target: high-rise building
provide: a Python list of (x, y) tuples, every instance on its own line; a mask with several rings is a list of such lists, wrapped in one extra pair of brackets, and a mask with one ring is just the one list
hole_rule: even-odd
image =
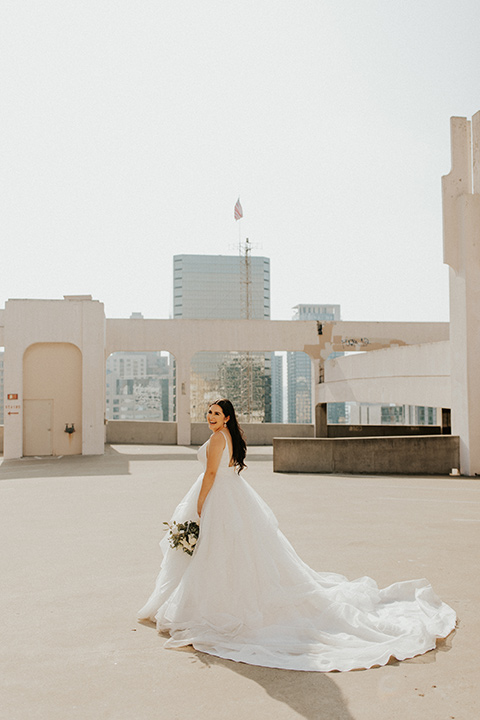
[[(288, 423), (313, 423), (312, 391), (312, 381), (311, 360), (309, 356), (301, 352), (288, 352), (287, 357), (288, 401)], [(299, 304), (293, 308), (294, 312), (293, 321), (302, 321), (313, 320), (326, 322), (340, 320), (340, 304)], [(328, 407), (328, 422), (338, 422), (341, 417), (345, 415), (345, 403), (330, 403)], [(332, 353), (331, 357), (342, 355), (342, 353)]]
[[(174, 255), (174, 303), (173, 318), (210, 319), (239, 319), (245, 317), (252, 319), (270, 319), (270, 258), (256, 256), (198, 255)], [(247, 259), (250, 265), (247, 272)]]
[[(208, 319), (270, 319), (270, 258), (249, 255), (247, 251), (244, 255), (194, 255), (184, 254), (174, 256), (173, 318)], [(220, 395), (230, 398), (236, 407), (240, 420), (244, 422), (270, 422), (272, 418), (272, 354), (245, 352), (199, 353), (192, 359), (191, 386), (191, 417), (193, 421), (204, 421), (206, 406)]]

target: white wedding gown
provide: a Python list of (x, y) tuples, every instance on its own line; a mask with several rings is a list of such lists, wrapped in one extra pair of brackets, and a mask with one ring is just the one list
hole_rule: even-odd
[[(202, 511), (199, 540), (192, 556), (170, 548), (167, 536), (160, 543), (164, 558), (154, 592), (138, 615), (139, 620), (154, 620), (159, 630), (171, 634), (164, 647), (172, 648), (190, 645), (202, 652), (232, 660), (260, 666), (308, 671), (344, 671), (386, 664), (391, 656), (400, 660), (424, 653), (435, 647), (437, 638), (446, 637), (456, 625), (455, 611), (440, 600), (426, 579), (398, 582), (380, 591), (372, 578), (364, 577), (351, 581), (338, 574), (314, 571), (301, 560), (280, 530), (275, 516), (265, 502), (229, 464), (230, 459), (227, 440), (219, 469)], [(197, 519), (196, 505), (203, 477), (202, 473), (173, 513), (172, 520), (183, 522)], [(206, 442), (198, 451), (198, 458), (206, 468)]]

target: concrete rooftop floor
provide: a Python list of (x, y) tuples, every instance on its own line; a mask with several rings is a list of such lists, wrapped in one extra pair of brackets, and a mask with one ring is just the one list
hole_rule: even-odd
[(337, 571), (353, 578), (369, 574), (382, 586), (404, 579), (427, 576), (442, 599), (457, 609), (460, 627), (434, 651), (414, 659), (365, 671), (321, 674), (259, 668), (216, 658), (192, 650), (163, 650), (164, 639), (150, 626), (137, 624), (134, 616), (150, 594), (161, 561), (158, 543), (163, 534), (162, 523), (200, 472), (194, 447), (113, 446), (102, 456), (5, 460), (0, 468), (1, 594), (0, 600), (1, 640), (0, 717), (10, 720), (71, 720), (179, 720), (189, 717), (201, 720), (292, 719), (321, 720), (473, 720), (480, 717), (479, 689), (480, 585), (479, 562), (480, 516), (480, 481), (471, 479), (442, 477), (352, 476), (273, 474), (271, 448), (250, 448), (245, 476), (276, 512), (281, 527), (303, 559), (316, 569)]

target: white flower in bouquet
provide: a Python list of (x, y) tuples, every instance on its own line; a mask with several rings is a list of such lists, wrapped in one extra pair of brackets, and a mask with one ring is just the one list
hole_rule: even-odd
[(189, 521), (185, 523), (178, 523), (174, 520), (171, 524), (165, 521), (164, 524), (169, 530), (169, 544), (174, 549), (180, 547), (188, 554), (192, 556), (199, 536), (199, 525), (194, 521)]

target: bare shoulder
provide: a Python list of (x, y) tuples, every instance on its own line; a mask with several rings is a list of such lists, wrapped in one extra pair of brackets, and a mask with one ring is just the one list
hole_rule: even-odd
[(224, 435), (220, 432), (214, 432), (210, 438), (210, 444), (213, 450), (214, 449), (222, 449), (225, 447), (226, 439)]

